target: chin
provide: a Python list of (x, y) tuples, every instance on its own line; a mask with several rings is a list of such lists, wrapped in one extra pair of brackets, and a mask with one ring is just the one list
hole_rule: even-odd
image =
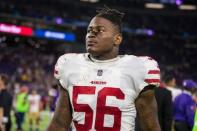
[(87, 49), (87, 52), (94, 56), (97, 56), (101, 53), (99, 51), (92, 49)]

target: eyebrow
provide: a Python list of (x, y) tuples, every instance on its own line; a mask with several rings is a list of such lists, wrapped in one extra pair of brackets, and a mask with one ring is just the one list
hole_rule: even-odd
[[(102, 25), (98, 26), (100, 25), (96, 26), (89, 26), (88, 25), (87, 30), (89, 29), (96, 28), (102, 28), (106, 29), (106, 27), (104, 26), (100, 26)], [(110, 27), (110, 29), (115, 29), (115, 27)], [(119, 30), (118, 33), (120, 33)]]
[(107, 28), (104, 26), (88, 26), (88, 28)]

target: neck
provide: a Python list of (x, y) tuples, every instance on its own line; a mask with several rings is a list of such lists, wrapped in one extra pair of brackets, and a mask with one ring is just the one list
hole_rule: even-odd
[(174, 88), (174, 86), (170, 84), (166, 84), (167, 87)]
[(90, 54), (91, 57), (98, 60), (107, 60), (112, 59), (117, 57), (119, 53), (118, 51), (114, 50), (114, 51), (107, 53), (103, 53), (98, 55)]

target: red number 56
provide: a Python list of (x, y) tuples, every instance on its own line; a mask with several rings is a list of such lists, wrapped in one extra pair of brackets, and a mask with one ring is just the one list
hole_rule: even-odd
[[(106, 106), (106, 97), (109, 96), (113, 96), (117, 98), (118, 99), (124, 99), (125, 96), (124, 95), (122, 91), (118, 88), (108, 87), (104, 87), (103, 89), (98, 92), (98, 94), (96, 110), (95, 129), (98, 131), (120, 131), (121, 123), (121, 112), (119, 108), (117, 107)], [(93, 114), (94, 112), (92, 108), (87, 104), (79, 104), (77, 103), (78, 95), (80, 94), (84, 94), (88, 95), (88, 94), (92, 95), (96, 93), (95, 92), (96, 87), (94, 86), (74, 86), (73, 89), (73, 101), (74, 111), (77, 112), (84, 112), (85, 114), (85, 120), (84, 124), (80, 124), (76, 121), (74, 121), (75, 126), (77, 130), (78, 131), (88, 131), (92, 128), (93, 120)], [(106, 114), (115, 116), (114, 117), (113, 127), (104, 127), (104, 115)]]

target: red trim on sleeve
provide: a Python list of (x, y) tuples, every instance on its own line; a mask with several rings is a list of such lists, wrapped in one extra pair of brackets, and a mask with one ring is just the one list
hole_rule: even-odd
[(58, 71), (56, 70), (54, 70), (54, 74), (58, 74)]
[(149, 70), (148, 74), (160, 74), (160, 70)]
[(160, 79), (145, 79), (145, 82), (150, 83), (160, 83)]

